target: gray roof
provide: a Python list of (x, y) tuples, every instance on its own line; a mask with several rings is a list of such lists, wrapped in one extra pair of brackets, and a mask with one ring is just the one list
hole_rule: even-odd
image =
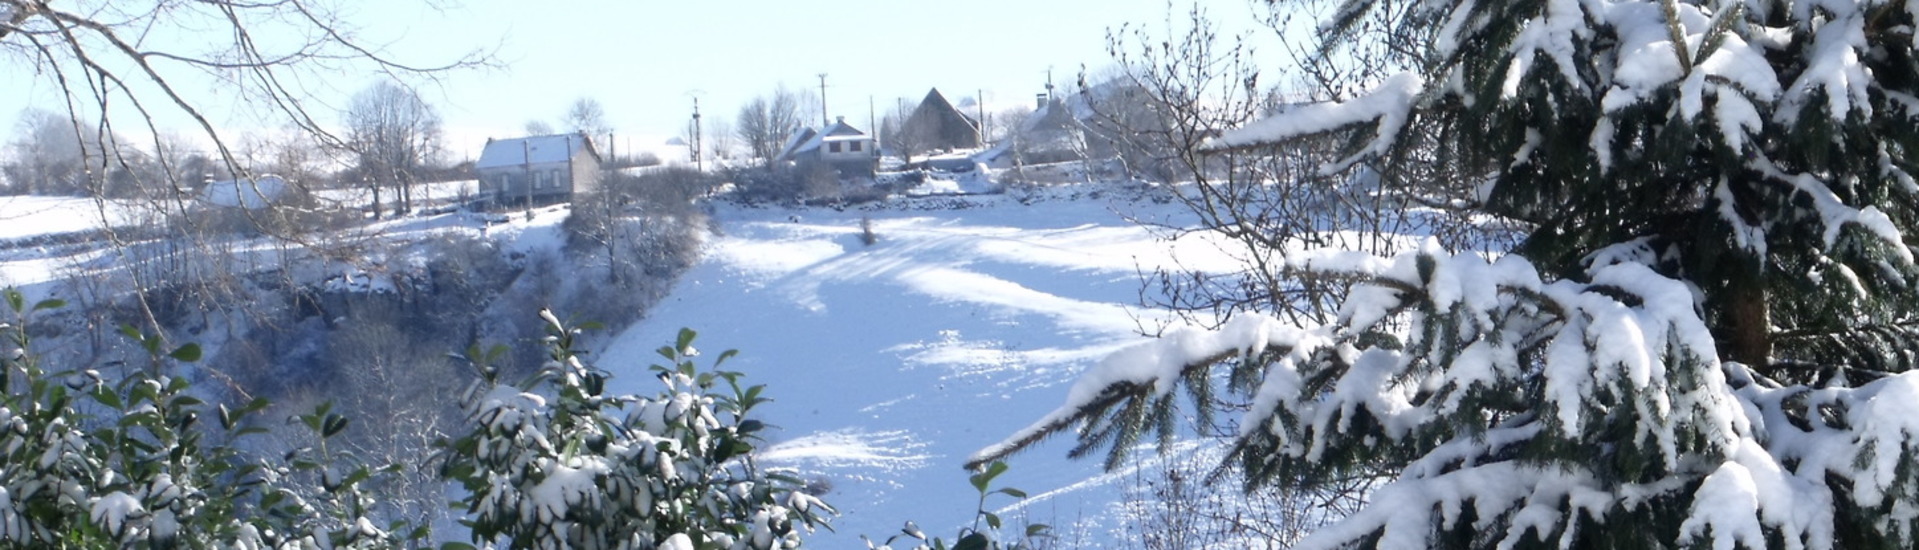
[(576, 133), (493, 140), (488, 142), (474, 166), (477, 169), (520, 166), (534, 164), (565, 162), (582, 150), (598, 159), (598, 155), (587, 135)]
[(867, 134), (848, 124), (844, 121), (844, 117), (840, 117), (837, 121), (820, 131), (809, 128), (803, 128), (791, 138), (779, 158), (793, 160), (796, 155), (816, 150), (826, 141), (848, 141), (869, 139)]

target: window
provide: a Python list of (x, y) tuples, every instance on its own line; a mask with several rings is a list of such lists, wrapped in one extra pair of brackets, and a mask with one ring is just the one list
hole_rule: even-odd
[(857, 141), (849, 142), (850, 150), (852, 152), (860, 152), (862, 147), (862, 142)]
[(841, 153), (841, 143), (836, 141), (829, 143), (829, 153)]

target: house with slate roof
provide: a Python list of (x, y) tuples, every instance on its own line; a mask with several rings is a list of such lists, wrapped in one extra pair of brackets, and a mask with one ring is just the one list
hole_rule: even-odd
[(922, 150), (947, 150), (976, 148), (981, 146), (981, 127), (978, 121), (955, 108), (938, 90), (933, 88), (902, 124), (901, 131), (911, 135), (911, 141)]
[(582, 133), (570, 133), (507, 139), (489, 140), (474, 166), (481, 196), (496, 205), (521, 204), (545, 204), (569, 201), (578, 193), (597, 191), (601, 176), (601, 158), (589, 137)]
[(822, 163), (836, 170), (844, 178), (873, 177), (878, 157), (878, 151), (871, 136), (845, 122), (844, 117), (839, 117), (836, 122), (821, 129), (803, 128), (790, 138), (777, 159), (794, 163), (804, 170)]

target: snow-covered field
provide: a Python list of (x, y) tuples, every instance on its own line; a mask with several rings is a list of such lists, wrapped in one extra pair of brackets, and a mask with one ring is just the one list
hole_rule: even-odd
[[(416, 208), (424, 209), (452, 205), (473, 200), (478, 194), (478, 182), (474, 180), (460, 180), (458, 181), (425, 183), (412, 186), (412, 193)], [(373, 203), (373, 191), (366, 188), (322, 189), (314, 193), (320, 200), (337, 202), (345, 206), (365, 207)], [(397, 201), (390, 190), (382, 189), (382, 200), (389, 203)]]
[[(725, 367), (743, 372), (775, 400), (757, 411), (771, 425), (765, 460), (832, 487), (825, 499), (843, 511), (835, 532), (817, 534), (816, 544), (830, 548), (858, 546), (861, 534), (884, 540), (908, 520), (949, 539), (973, 519), (976, 495), (960, 465), (972, 452), (997, 441), (1056, 407), (1075, 378), (1088, 364), (1174, 322), (1169, 313), (1139, 308), (1140, 272), (1173, 264), (1202, 269), (1229, 269), (1237, 263), (1211, 243), (1193, 237), (1171, 244), (1126, 219), (1181, 220), (1180, 207), (1150, 200), (1155, 191), (1115, 185), (1049, 187), (1041, 196), (999, 195), (904, 199), (860, 210), (757, 208), (721, 204), (715, 213), (720, 233), (709, 238), (704, 258), (644, 320), (623, 332), (601, 337), (599, 365), (618, 374), (617, 390), (654, 393), (653, 352), (684, 326), (700, 331), (699, 346), (713, 356), (725, 348), (741, 350)], [(1068, 461), (1069, 442), (1060, 440), (1018, 457), (999, 482), (1034, 494), (1008, 520), (1053, 524), (1073, 540), (1110, 540), (1123, 525), (1117, 514), (1121, 492), (1136, 480), (1125, 473), (1105, 475), (1096, 460)], [(560, 247), (556, 227), (565, 210), (554, 206), (531, 221), (518, 216), (488, 229), (460, 214), (417, 216), (378, 222), (364, 229), (392, 239), (427, 239), (449, 229), (491, 235), (513, 251)], [(20, 199), (0, 205), (5, 230), (27, 236), (98, 228), (97, 212), (88, 222), (79, 215), (91, 201)], [(0, 283), (50, 283), (54, 260), (20, 251), (18, 257), (0, 255)], [(879, 241), (871, 247), (860, 243), (861, 218), (870, 216)], [(436, 199), (459, 195), (456, 185), (422, 192)], [(987, 507), (1005, 511), (1015, 500), (995, 495)], [(1181, 452), (1207, 452), (1202, 447), (1183, 443)]]
[(40, 235), (70, 233), (99, 229), (109, 222), (117, 225), (127, 223), (133, 216), (130, 207), (114, 201), (100, 202), (85, 198), (13, 195), (0, 197), (0, 243)]
[[(746, 382), (765, 385), (774, 401), (759, 412), (774, 426), (767, 460), (832, 484), (827, 500), (842, 509), (836, 532), (818, 535), (825, 548), (856, 546), (861, 533), (883, 540), (908, 519), (947, 538), (972, 520), (976, 496), (960, 464), (967, 456), (1052, 410), (1083, 367), (1170, 321), (1168, 314), (1139, 308), (1139, 270), (1169, 264), (1174, 253), (1188, 267), (1227, 266), (1231, 260), (1205, 241), (1166, 243), (1121, 216), (1176, 217), (1178, 208), (1140, 199), (1138, 193), (1103, 186), (1054, 190), (1054, 197), (1025, 206), (1010, 196), (902, 200), (870, 211), (720, 208), (722, 235), (711, 240), (706, 257), (646, 319), (608, 342), (600, 365), (623, 377), (622, 390), (649, 393), (656, 387), (645, 368), (681, 326), (698, 330), (700, 349), (741, 351), (726, 367), (747, 373)], [(1033, 494), (1027, 519), (1063, 527), (1084, 521), (1102, 539), (1117, 527), (1110, 510), (1128, 476), (1103, 476), (1097, 461), (1066, 461), (1063, 440), (1018, 457), (1000, 481)], [(871, 216), (878, 244), (862, 245), (858, 230), (862, 216)], [(998, 495), (987, 506), (998, 509), (1014, 502)]]

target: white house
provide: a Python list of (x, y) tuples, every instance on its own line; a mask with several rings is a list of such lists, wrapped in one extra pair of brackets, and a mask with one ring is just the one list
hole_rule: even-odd
[(791, 138), (777, 159), (804, 165), (822, 162), (836, 169), (844, 177), (871, 177), (874, 173), (878, 152), (872, 137), (845, 122), (844, 117), (839, 117), (836, 122), (819, 130), (803, 128)]
[(496, 205), (552, 203), (571, 200), (574, 194), (592, 192), (598, 189), (601, 176), (601, 158), (590, 138), (582, 133), (572, 133), (508, 139), (489, 140), (474, 166), (479, 182), (479, 194)]

